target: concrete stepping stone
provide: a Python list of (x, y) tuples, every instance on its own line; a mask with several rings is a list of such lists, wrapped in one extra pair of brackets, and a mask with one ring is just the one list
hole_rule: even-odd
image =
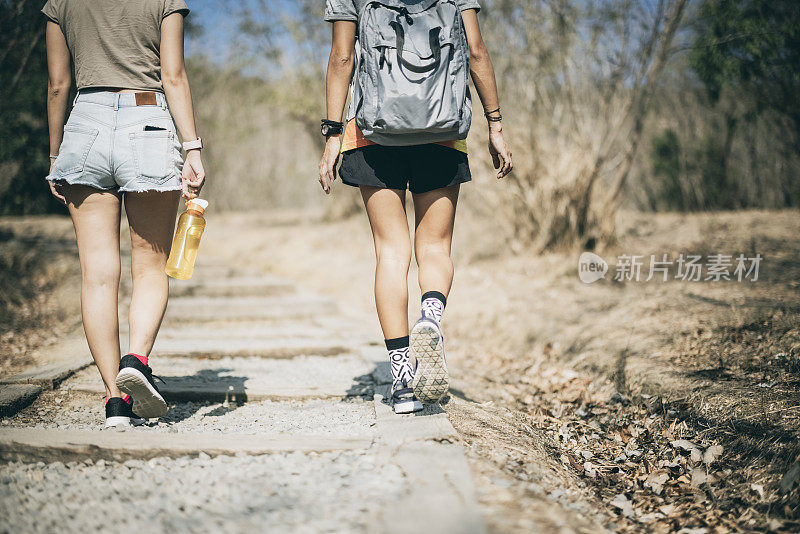
[(55, 363), (46, 365), (40, 368), (13, 375), (7, 378), (0, 380), (0, 383), (7, 384), (21, 383), (34, 384), (46, 389), (52, 389), (75, 373), (87, 367), (93, 363), (93, 360), (89, 354), (84, 355), (82, 354), (80, 358), (76, 358), (72, 361), (67, 363)]
[(390, 460), (400, 466), (406, 475), (406, 481), (414, 490), (404, 494), (389, 507), (384, 508), (378, 531), (390, 534), (405, 534), (409, 532), (445, 532), (449, 534), (485, 534), (486, 528), (480, 513), (470, 468), (461, 445), (436, 443), (428, 441), (401, 445), (391, 452)]
[(100, 432), (21, 428), (4, 428), (0, 438), (0, 461), (79, 461), (91, 458), (94, 462), (100, 459), (121, 461), (162, 457), (196, 456), (203, 453), (209, 456), (242, 454), (255, 455), (292, 451), (313, 452), (365, 449), (371, 446), (372, 440), (368, 438), (337, 438), (326, 436), (211, 434), (193, 434), (189, 440), (185, 434), (150, 433), (107, 431)]
[(375, 386), (376, 392), (374, 396), (374, 403), (378, 433), (382, 442), (394, 446), (406, 443), (429, 440), (453, 440), (457, 438), (457, 433), (440, 404), (426, 405), (422, 411), (411, 414), (403, 415), (395, 414), (390, 403), (390, 386)]
[(303, 355), (331, 356), (348, 352), (351, 344), (348, 340), (323, 337), (294, 336), (290, 334), (282, 334), (277, 328), (270, 331), (236, 329), (232, 331), (207, 331), (186, 328), (188, 329), (171, 329), (160, 333), (154, 346), (153, 354), (157, 356), (189, 356), (215, 358), (230, 356), (273, 358), (291, 358)]
[(7, 384), (17, 384), (22, 383), (38, 385), (45, 389), (52, 389), (68, 377), (93, 363), (86, 341), (82, 334), (75, 334), (67, 336), (57, 342), (43, 347), (35, 351), (32, 355), (32, 360), (36, 362), (36, 366), (26, 371), (0, 379), (0, 383)]
[(42, 390), (41, 386), (33, 384), (5, 384), (0, 386), (0, 416), (5, 416), (13, 414), (31, 404), (38, 396)]
[[(145, 425), (129, 428), (127, 432), (201, 434), (223, 433), (271, 435), (313, 435), (339, 437), (360, 437), (372, 439), (376, 437), (375, 413), (373, 403), (359, 398), (323, 399), (248, 402), (240, 405), (235, 403), (193, 402), (170, 403), (168, 414), (156, 420), (149, 420)], [(59, 403), (47, 402), (28, 408), (2, 422), (3, 427), (69, 430), (87, 430), (102, 431), (104, 424), (104, 407), (101, 399), (95, 395), (72, 392), (68, 395), (59, 396)], [(54, 394), (50, 394), (49, 401), (53, 400)]]
[[(252, 338), (267, 339), (292, 337), (319, 340), (329, 339), (333, 337), (352, 339), (355, 331), (348, 322), (334, 318), (317, 317), (307, 323), (302, 320), (294, 320), (284, 323), (277, 323), (270, 321), (251, 321), (247, 320), (217, 321), (213, 323), (193, 324), (177, 327), (169, 327), (161, 328), (158, 335), (158, 339), (188, 339), (210, 335), (214, 336), (232, 338)], [(366, 342), (369, 338), (362, 333), (361, 337)]]
[(265, 358), (291, 358), (304, 355), (330, 356), (370, 348), (368, 344), (375, 341), (363, 332), (355, 331), (352, 324), (345, 321), (321, 318), (312, 322), (296, 320), (286, 323), (267, 323), (255, 321), (232, 321), (207, 323), (201, 326), (193, 325), (179, 327), (161, 328), (153, 352), (161, 356), (192, 356), (214, 358), (225, 356), (251, 356)]
[[(0, 465), (0, 476), (7, 491), (0, 492), (0, 507), (4, 512), (2, 523), (8, 532), (102, 532), (111, 524), (126, 532), (168, 532), (178, 534), (209, 532), (229, 534), (259, 532), (369, 534), (381, 531), (375, 520), (383, 508), (391, 507), (399, 496), (414, 490), (406, 485), (403, 472), (396, 464), (380, 462), (374, 449), (322, 452), (287, 452), (249, 456), (242, 454), (211, 457), (201, 453), (196, 457), (162, 458), (116, 462), (104, 461), (42, 464), (17, 462)], [(147, 512), (131, 514), (131, 503)]]
[(269, 296), (281, 296), (290, 294), (295, 292), (295, 287), (287, 281), (273, 277), (262, 277), (204, 278), (200, 277), (189, 280), (170, 280), (170, 296), (174, 297), (193, 296), (222, 297)]
[[(377, 386), (374, 400), (378, 438), (377, 445), (384, 450), (382, 455), (386, 461), (395, 463), (402, 468), (413, 491), (405, 494), (391, 507), (385, 508), (380, 519), (380, 532), (403, 534), (409, 532), (442, 532), (466, 534), (485, 534), (486, 527), (480, 514), (471, 471), (462, 446), (449, 443), (459, 440), (458, 435), (440, 404), (426, 405), (422, 412), (400, 416), (394, 413), (389, 403), (390, 386)], [(410, 508), (414, 509), (414, 515), (405, 511)]]
[(166, 311), (165, 324), (171, 326), (215, 320), (235, 320), (280, 319), (285, 317), (302, 318), (320, 314), (335, 314), (338, 310), (334, 300), (312, 296), (293, 295), (284, 297), (239, 297), (225, 298), (199, 297), (180, 297), (170, 300)]
[[(150, 363), (157, 375), (165, 378), (166, 384), (157, 383), (165, 399), (177, 401), (199, 400), (241, 402), (271, 399), (341, 398), (351, 396), (372, 395), (371, 384), (372, 364), (359, 356), (350, 354), (333, 358), (321, 356), (302, 356), (292, 359), (274, 359), (227, 357), (218, 359), (180, 358), (153, 358)], [(96, 369), (86, 369), (62, 385), (66, 389), (101, 394), (104, 390)]]

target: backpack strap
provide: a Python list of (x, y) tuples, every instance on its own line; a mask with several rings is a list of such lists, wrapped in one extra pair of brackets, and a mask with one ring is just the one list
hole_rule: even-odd
[(396, 36), (396, 46), (398, 62), (409, 71), (417, 73), (424, 73), (438, 69), (441, 62), (441, 49), (440, 38), (441, 28), (432, 28), (429, 33), (429, 39), (432, 52), (432, 55), (421, 59), (433, 59), (433, 62), (425, 66), (415, 65), (404, 58), (405, 40), (405, 33), (401, 24), (396, 21), (391, 21), (390, 26), (395, 30)]

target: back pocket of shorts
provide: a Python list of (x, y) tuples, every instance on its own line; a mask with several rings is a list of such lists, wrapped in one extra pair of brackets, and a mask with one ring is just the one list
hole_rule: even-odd
[(86, 161), (93, 144), (98, 135), (99, 130), (95, 129), (76, 127), (68, 124), (64, 129), (64, 135), (55, 164), (52, 171), (52, 176), (56, 178), (64, 178), (82, 173), (85, 167)]
[(162, 183), (171, 178), (174, 173), (174, 166), (170, 160), (173, 154), (173, 143), (174, 133), (168, 130), (160, 131), (144, 131), (132, 133), (130, 135), (137, 177), (151, 182)]

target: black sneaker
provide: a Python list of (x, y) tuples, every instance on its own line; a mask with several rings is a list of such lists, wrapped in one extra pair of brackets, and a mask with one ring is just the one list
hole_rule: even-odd
[(416, 412), (423, 409), (423, 405), (416, 397), (412, 388), (408, 386), (407, 382), (403, 379), (399, 379), (393, 383), (391, 392), (392, 394), (392, 402), (393, 408), (396, 414), (406, 414)]
[(116, 385), (121, 391), (130, 395), (135, 399), (136, 409), (139, 416), (146, 418), (157, 418), (167, 414), (167, 405), (154, 383), (154, 379), (151, 368), (140, 361), (136, 356), (128, 354), (123, 357), (120, 362), (120, 370), (116, 378)]
[(106, 419), (105, 428), (135, 426), (144, 424), (145, 420), (132, 412), (132, 402), (129, 402), (125, 399), (118, 397), (113, 397), (107, 400), (105, 407)]

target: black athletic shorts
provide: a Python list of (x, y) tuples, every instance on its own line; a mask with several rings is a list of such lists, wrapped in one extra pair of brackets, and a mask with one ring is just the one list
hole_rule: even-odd
[(343, 154), (339, 173), (343, 183), (352, 186), (368, 186), (401, 190), (409, 189), (413, 193), (422, 193), (470, 181), (471, 177), (467, 154), (452, 148), (436, 144), (425, 144), (408, 146), (393, 146), (371, 145), (348, 151)]

